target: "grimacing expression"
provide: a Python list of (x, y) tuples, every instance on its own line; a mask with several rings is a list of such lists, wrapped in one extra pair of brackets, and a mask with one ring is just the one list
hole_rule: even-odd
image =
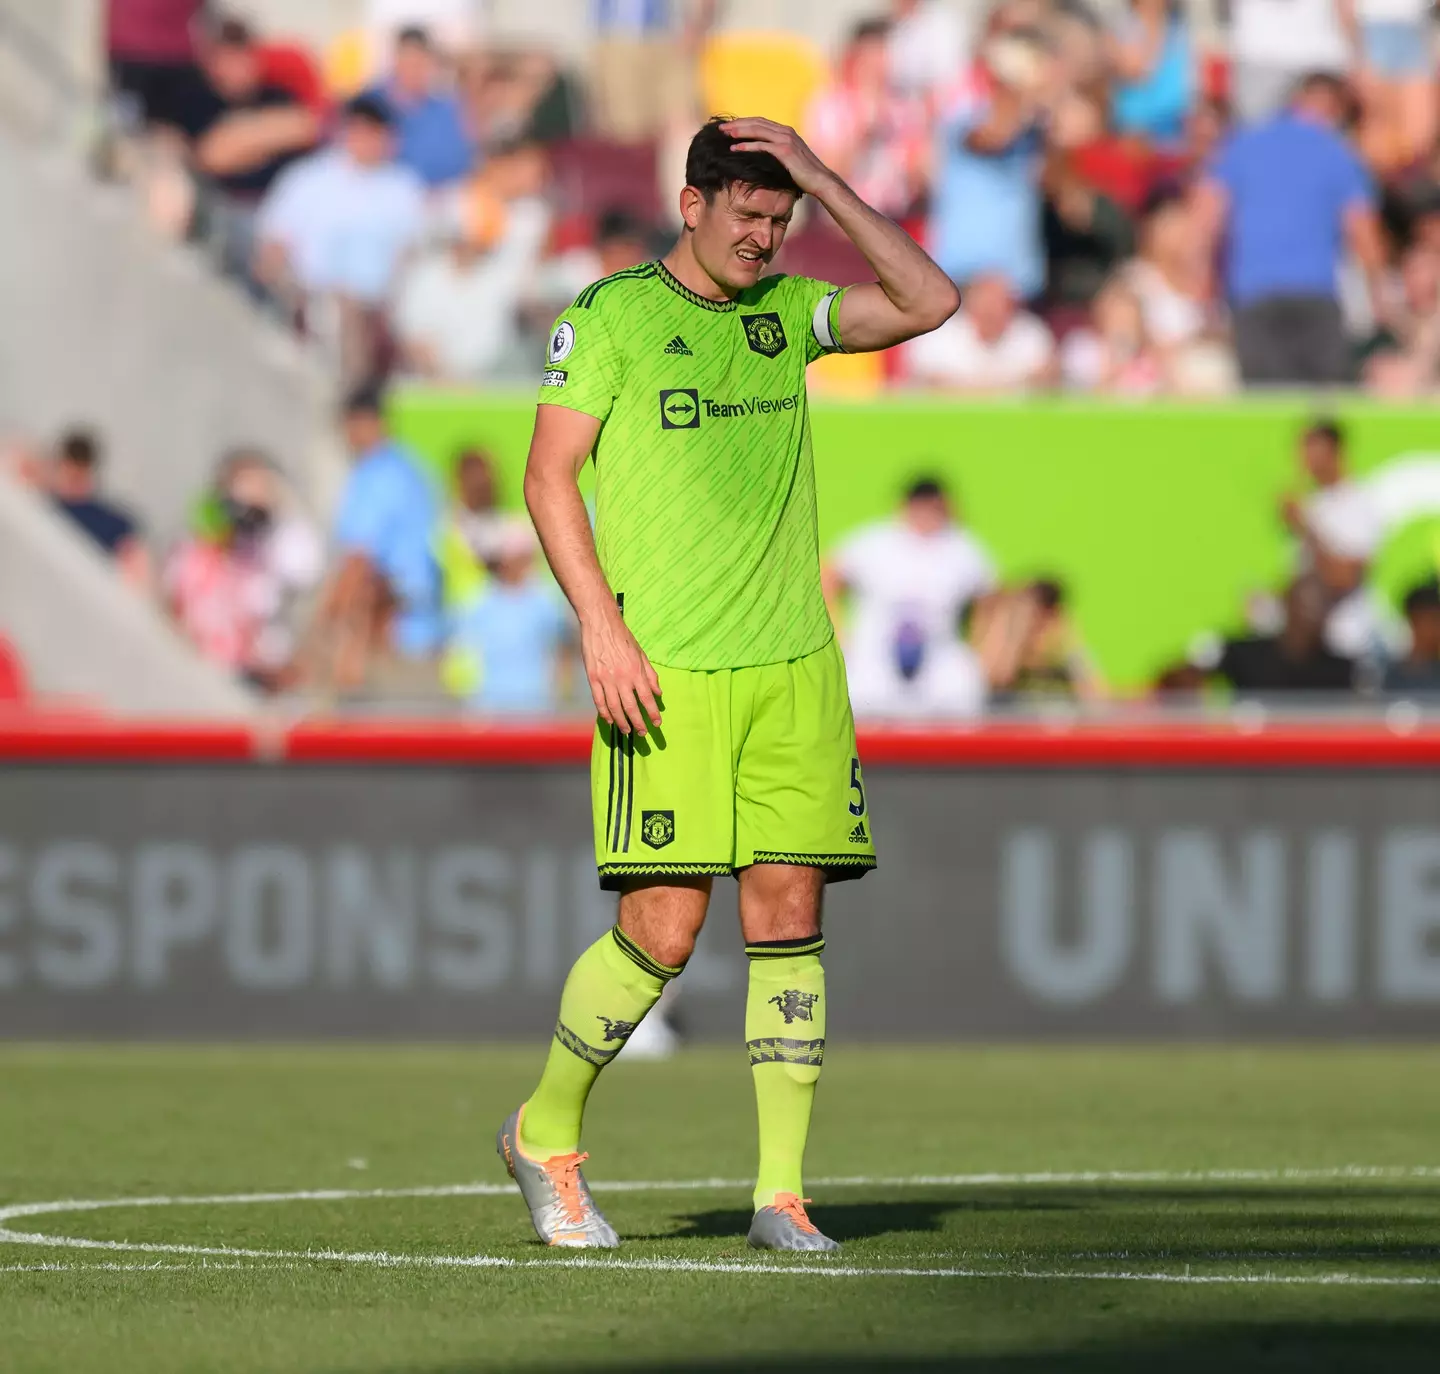
[(797, 198), (790, 192), (760, 189), (737, 183), (717, 191), (709, 203), (698, 189), (686, 186), (680, 196), (683, 221), (693, 233), (693, 251), (698, 262), (716, 284), (733, 293), (755, 284), (781, 247), (792, 216)]

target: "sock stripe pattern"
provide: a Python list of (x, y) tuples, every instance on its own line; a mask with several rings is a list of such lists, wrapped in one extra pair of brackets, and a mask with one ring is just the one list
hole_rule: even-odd
[[(554, 1037), (557, 1042), (586, 1062), (601, 1067), (610, 1062), (623, 1046), (630, 1032), (613, 1037), (619, 1039), (620, 1043), (611, 1049), (603, 1049), (590, 1045), (561, 1021), (557, 1021)], [(626, 1026), (630, 1023), (619, 1023)]]
[(617, 926), (612, 929), (613, 939), (623, 953), (644, 971), (667, 982), (676, 977), (683, 971), (683, 967), (667, 966), (657, 961), (632, 940)]
[(788, 958), (803, 955), (819, 955), (825, 949), (825, 940), (823, 936), (815, 936), (796, 939), (755, 943), (745, 945), (745, 953), (751, 960)]
[(825, 1040), (821, 1038), (812, 1040), (793, 1039), (782, 1037), (765, 1037), (747, 1041), (747, 1049), (751, 1066), (766, 1063), (781, 1063), (820, 1066), (823, 1062)]

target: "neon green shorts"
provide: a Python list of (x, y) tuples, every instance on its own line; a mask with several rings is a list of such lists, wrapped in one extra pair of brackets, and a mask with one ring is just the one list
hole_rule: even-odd
[(646, 736), (626, 735), (599, 721), (592, 750), (592, 796), (597, 864), (603, 889), (619, 890), (633, 877), (726, 875), (758, 861), (804, 864), (823, 868), (829, 881), (861, 877), (877, 864), (842, 654), (836, 642), (798, 660), (730, 670), (690, 671), (656, 665), (662, 692), (663, 725)]

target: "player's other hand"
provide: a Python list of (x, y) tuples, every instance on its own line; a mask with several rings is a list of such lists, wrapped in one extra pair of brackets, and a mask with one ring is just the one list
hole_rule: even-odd
[(761, 117), (744, 117), (729, 121), (719, 127), (733, 139), (732, 151), (770, 153), (782, 164), (803, 192), (817, 195), (826, 185), (834, 182), (836, 176), (807, 145), (795, 129)]
[(647, 734), (649, 726), (659, 726), (661, 722), (659, 703), (660, 683), (655, 670), (617, 610), (608, 613), (581, 627), (581, 650), (587, 678), (598, 715), (623, 733)]

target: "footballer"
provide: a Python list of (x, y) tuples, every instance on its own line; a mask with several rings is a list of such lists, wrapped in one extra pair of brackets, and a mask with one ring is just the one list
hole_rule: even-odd
[[(622, 271), (586, 287), (551, 333), (525, 480), (525, 498), (552, 568), (579, 620), (584, 665), (598, 715), (591, 762), (594, 843), (601, 886), (619, 893), (617, 925), (578, 958), (566, 981), (541, 1082), (502, 1127), (496, 1144), (547, 1244), (611, 1248), (619, 1243), (582, 1179), (581, 1123), (590, 1087), (691, 956), (716, 876), (734, 875), (750, 976), (744, 1032), (758, 1106), (759, 1162), (749, 1243), (764, 1250), (836, 1250), (806, 1213), (801, 1166), (827, 1032), (820, 907), (826, 883), (861, 877), (875, 866), (875, 848), (842, 657), (821, 591), (806, 366), (828, 353), (881, 350), (939, 327), (959, 306), (957, 288), (906, 232), (866, 204), (788, 128), (763, 118), (713, 118), (688, 148), (679, 240), (664, 258)], [(864, 256), (877, 280), (845, 288), (803, 277), (767, 274), (802, 195), (813, 196)], [(588, 459), (597, 468), (594, 534), (577, 478)]]

